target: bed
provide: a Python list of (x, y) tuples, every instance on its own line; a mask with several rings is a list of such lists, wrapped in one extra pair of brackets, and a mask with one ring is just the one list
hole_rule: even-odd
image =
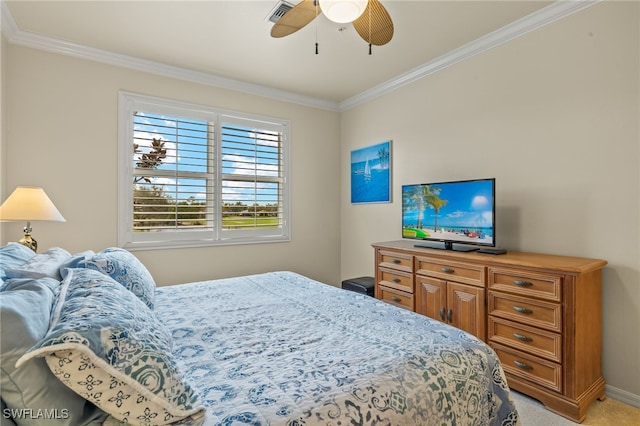
[[(69, 412), (48, 412), (71, 424), (111, 424), (256, 425), (519, 425), (518, 416), (498, 358), (486, 344), (466, 333), (442, 323), (358, 293), (346, 291), (288, 271), (275, 272), (156, 288), (149, 273), (129, 252), (113, 248), (97, 253), (65, 254), (47, 274), (38, 278), (8, 278), (0, 290), (5, 335), (5, 312), (11, 292), (23, 291), (28, 283), (46, 295), (43, 306), (51, 306), (50, 316), (23, 351), (8, 357), (3, 351), (3, 376), (6, 362), (16, 363), (15, 374), (26, 367), (47, 370), (55, 384), (71, 393), (54, 402), (38, 401), (36, 409), (58, 409), (68, 406)], [(10, 417), (19, 424), (28, 415), (15, 409), (15, 399), (2, 388), (3, 417)], [(24, 265), (15, 270), (29, 271)]]

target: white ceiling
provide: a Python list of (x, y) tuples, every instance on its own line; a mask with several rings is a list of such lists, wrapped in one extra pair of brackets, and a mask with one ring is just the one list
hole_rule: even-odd
[[(547, 6), (553, 2), (516, 0), (506, 1), (417, 1), (381, 0), (392, 18), (395, 28), (394, 38), (387, 45), (373, 48), (373, 55), (368, 55), (368, 46), (348, 23), (345, 31), (337, 31), (340, 26), (321, 16), (301, 30), (285, 38), (275, 39), (270, 36), (271, 23), (265, 19), (278, 0), (241, 1), (185, 1), (13, 1), (5, 1), (3, 23), (11, 22), (15, 30), (12, 38), (42, 37), (112, 53), (116, 53), (237, 81), (250, 83), (328, 102), (338, 104), (421, 66)], [(316, 39), (319, 44), (319, 54), (315, 54)]]

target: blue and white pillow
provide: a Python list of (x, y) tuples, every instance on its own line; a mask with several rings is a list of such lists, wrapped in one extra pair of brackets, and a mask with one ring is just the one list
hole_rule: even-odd
[(48, 334), (16, 362), (19, 367), (34, 358), (43, 357), (54, 375), (65, 385), (115, 418), (126, 423), (161, 425), (204, 414), (197, 395), (183, 376), (172, 356), (172, 339), (169, 331), (144, 303), (121, 285), (102, 273), (88, 269), (68, 269), (55, 305)]
[(85, 258), (77, 263), (77, 267), (95, 270), (109, 276), (129, 290), (141, 299), (149, 308), (153, 309), (156, 285), (152, 276), (145, 266), (132, 254), (126, 250), (115, 247), (105, 249), (96, 255)]

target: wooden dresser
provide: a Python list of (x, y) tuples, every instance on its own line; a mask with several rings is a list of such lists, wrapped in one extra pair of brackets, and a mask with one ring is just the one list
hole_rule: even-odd
[(601, 270), (608, 263), (603, 260), (519, 252), (510, 252), (499, 255), (417, 248), (411, 239), (373, 244), (375, 251), (375, 294), (377, 298), (450, 324), (471, 333), (489, 344), (499, 356), (511, 388), (537, 399), (548, 409), (577, 422), (583, 422), (588, 406), (596, 399), (605, 399), (605, 384), (601, 369)]

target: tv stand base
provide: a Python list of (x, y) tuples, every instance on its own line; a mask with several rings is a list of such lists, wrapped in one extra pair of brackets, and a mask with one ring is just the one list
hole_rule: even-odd
[(465, 245), (458, 245), (454, 246), (453, 242), (447, 241), (442, 243), (442, 245), (436, 242), (431, 243), (427, 242), (414, 244), (414, 247), (419, 248), (423, 248), (444, 250), (462, 252), (472, 252), (480, 250), (478, 247)]

